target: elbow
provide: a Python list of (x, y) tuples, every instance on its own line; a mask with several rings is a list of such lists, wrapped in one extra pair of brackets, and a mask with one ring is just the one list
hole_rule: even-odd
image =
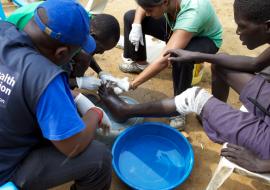
[(259, 72), (266, 67), (264, 66), (262, 66), (264, 65), (255, 58), (253, 58), (253, 59), (250, 70), (252, 71), (250, 72)]
[(252, 71), (255, 72), (259, 72), (263, 69), (257, 65), (255, 65), (252, 67)]
[(251, 68), (253, 72), (259, 72), (265, 68), (263, 67), (259, 64), (252, 64), (252, 68)]
[(161, 63), (159, 64), (161, 69), (164, 69), (168, 67), (169, 63), (166, 59), (166, 61), (159, 62)]

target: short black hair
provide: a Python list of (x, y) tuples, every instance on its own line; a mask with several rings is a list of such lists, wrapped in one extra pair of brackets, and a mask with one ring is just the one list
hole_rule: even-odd
[(117, 20), (114, 16), (107, 14), (95, 14), (97, 15), (93, 15), (91, 19), (91, 29), (95, 34), (99, 41), (104, 42), (110, 40), (111, 42), (117, 43), (120, 37), (120, 28), (119, 24)]
[(260, 23), (270, 20), (270, 1), (268, 0), (235, 0), (234, 5), (234, 10), (238, 12), (236, 13), (242, 16), (246, 19), (252, 22), (256, 23)]
[(138, 4), (139, 5), (142, 7), (152, 7), (157, 6), (162, 4), (164, 0), (136, 0), (136, 1)]

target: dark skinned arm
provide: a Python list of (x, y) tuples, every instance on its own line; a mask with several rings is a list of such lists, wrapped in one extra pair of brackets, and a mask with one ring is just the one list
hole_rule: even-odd
[(91, 56), (81, 51), (75, 57), (74, 55), (73, 61), (74, 59), (76, 66), (75, 64), (72, 72), (72, 76), (69, 79), (69, 85), (71, 89), (77, 88), (78, 86), (77, 82), (75, 77), (82, 77), (88, 68), (90, 66), (98, 75), (102, 70), (97, 63), (93, 56)]
[(180, 114), (176, 111), (176, 108), (174, 98), (160, 100), (158, 101), (141, 104), (128, 104), (127, 110), (133, 110), (131, 111), (127, 111), (127, 116), (128, 118), (135, 117), (158, 117), (175, 116)]
[(171, 63), (176, 64), (180, 64), (181, 62), (188, 61), (194, 61), (198, 63), (206, 61), (207, 62), (224, 67), (229, 69), (241, 71), (246, 72), (252, 72), (252, 73), (261, 71), (261, 70), (270, 65), (270, 48), (267, 48), (264, 52), (257, 57), (252, 57), (235, 55), (221, 54), (223, 53), (217, 54), (207, 54), (196, 52), (190, 52), (185, 50), (177, 49), (170, 50), (165, 53), (164, 56), (166, 56), (171, 55), (168, 59)]
[(102, 70), (98, 64), (97, 63), (95, 59), (93, 58), (95, 57), (91, 57), (89, 64), (89, 65), (98, 75)]
[(69, 78), (68, 81), (69, 81), (69, 85), (70, 89), (78, 88), (78, 84), (77, 83), (76, 78)]
[(158, 101), (141, 104), (128, 104), (117, 96), (114, 92), (112, 87), (107, 88), (105, 84), (102, 84), (99, 89), (98, 93), (101, 99), (106, 106), (109, 110), (112, 115), (117, 121), (122, 122), (123, 122), (130, 118), (135, 117), (157, 117), (172, 116), (179, 115), (179, 114), (176, 110), (175, 102), (174, 98), (166, 99)]
[(91, 110), (90, 110), (83, 116), (83, 120), (86, 127), (84, 130), (77, 134), (67, 139), (59, 141), (52, 141), (52, 142), (57, 149), (68, 157), (75, 157), (85, 150), (85, 149), (92, 141), (94, 137), (95, 132), (98, 126), (98, 122), (99, 122), (97, 113)]
[[(67, 139), (59, 141), (52, 141), (52, 142), (57, 149), (68, 157), (74, 157), (78, 155), (85, 150), (85, 149), (92, 141), (94, 137), (96, 129), (98, 128), (99, 118), (99, 114), (94, 111), (90, 109), (86, 113), (82, 118), (85, 125), (85, 129), (79, 133)], [(79, 93), (80, 92), (72, 91), (73, 98), (74, 97), (76, 97)]]

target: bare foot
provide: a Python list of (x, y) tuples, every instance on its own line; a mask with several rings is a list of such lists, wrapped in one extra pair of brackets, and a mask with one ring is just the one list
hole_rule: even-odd
[(108, 109), (113, 117), (117, 122), (124, 122), (128, 119), (128, 114), (129, 104), (128, 104), (119, 98), (114, 92), (112, 86), (110, 86), (110, 84), (106, 83), (108, 84), (102, 84), (99, 89), (98, 92), (100, 97), (102, 101)]
[(270, 170), (269, 164), (270, 160), (262, 160), (260, 159), (250, 151), (246, 149), (243, 147), (232, 144), (228, 144), (227, 146), (228, 147), (221, 150), (221, 156), (223, 156), (225, 157), (232, 162), (248, 170), (253, 172), (262, 173), (269, 172)]

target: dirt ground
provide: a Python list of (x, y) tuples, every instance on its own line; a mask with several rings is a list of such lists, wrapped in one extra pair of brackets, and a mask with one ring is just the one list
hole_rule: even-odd
[[(195, 164), (192, 173), (185, 183), (178, 187), (177, 190), (182, 190), (186, 189), (191, 190), (200, 190), (205, 189), (216, 167), (219, 160), (219, 155), (221, 146), (210, 141), (204, 132), (194, 115), (188, 115), (186, 130), (190, 137), (189, 139), (193, 147), (195, 155)], [(235, 33), (236, 27), (233, 17), (233, 0), (228, 0), (224, 1), (218, 0), (212, 0), (214, 6), (223, 26), (224, 32), (224, 42), (220, 51), (232, 54), (240, 54), (254, 56), (258, 55), (264, 48), (260, 48), (253, 51), (248, 50), (242, 46), (240, 41)], [(171, 75), (171, 69), (169, 68), (144, 84), (134, 91), (127, 93), (127, 95), (132, 97), (141, 102), (145, 102), (162, 99), (168, 97), (172, 97), (173, 93)], [(129, 74), (125, 74), (119, 71), (118, 66), (121, 62), (121, 57), (122, 49), (114, 48), (113, 50), (106, 52), (102, 55), (94, 56), (102, 68), (106, 71), (110, 72), (114, 75), (120, 77), (128, 76), (131, 80), (137, 75)], [(265, 185), (260, 182), (234, 174), (224, 184), (219, 190), (261, 190), (270, 189), (270, 186)], [(121, 32), (123, 35), (123, 15), (127, 10), (136, 8), (136, 4), (134, 0), (110, 0), (104, 12), (114, 15), (119, 21), (121, 28)], [(206, 71), (203, 77), (202, 81), (199, 85), (209, 90), (210, 92), (210, 82), (211, 74), (209, 68), (209, 64), (206, 63)], [(114, 175), (111, 187), (111, 190), (127, 190), (130, 188), (125, 185)], [(228, 103), (236, 108), (240, 107), (239, 97), (235, 92), (231, 91)], [(67, 184), (53, 189), (56, 190), (61, 190), (68, 189), (69, 184)], [(164, 119), (145, 119), (148, 121), (159, 121), (168, 123), (168, 120)], [(89, 70), (86, 75), (93, 75), (93, 72)], [(81, 0), (81, 2), (85, 4), (88, 0)]]

